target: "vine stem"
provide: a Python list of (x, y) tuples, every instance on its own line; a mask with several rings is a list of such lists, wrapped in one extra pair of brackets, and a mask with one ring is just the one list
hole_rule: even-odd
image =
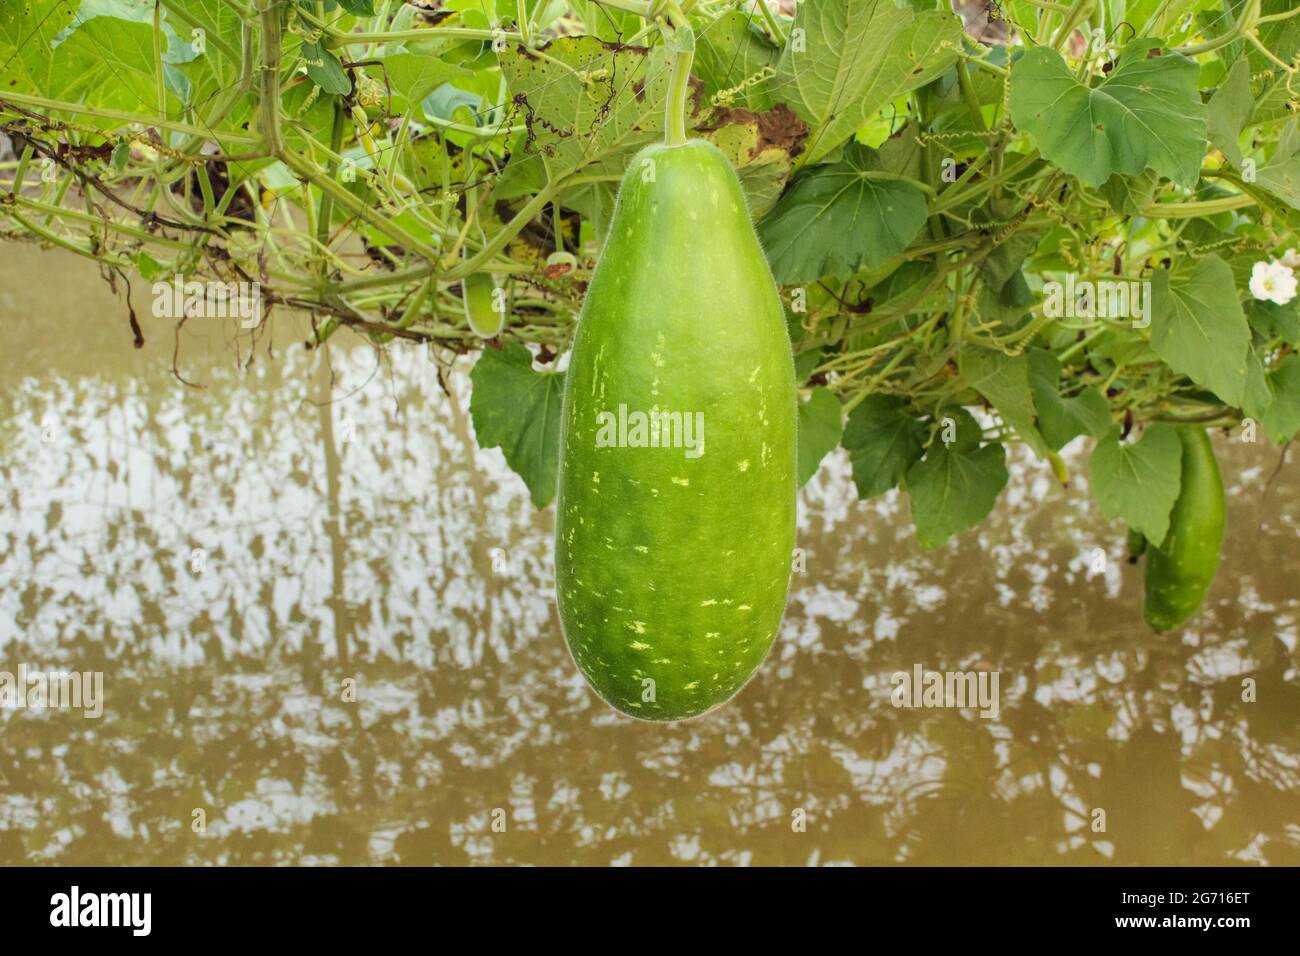
[(986, 132), (988, 127), (983, 115), (978, 96), (970, 77), (965, 61), (959, 58), (956, 64), (957, 75), (961, 92), (976, 128), (977, 132)]
[(690, 86), (690, 77), (694, 51), (694, 39), (688, 19), (677, 4), (670, 1), (666, 5), (667, 16), (673, 28), (674, 56), (668, 96), (665, 107), (665, 143), (670, 146), (684, 145), (687, 141), (686, 115)]
[(1162, 203), (1153, 203), (1146, 206), (1141, 210), (1141, 214), (1149, 218), (1196, 218), (1233, 210), (1255, 204), (1255, 200), (1250, 195), (1240, 194), (1212, 200)]
[(1178, 48), (1174, 51), (1189, 57), (1214, 51), (1237, 41), (1245, 34), (1254, 30), (1259, 21), (1260, 5), (1259, 0), (1249, 0), (1231, 29), (1219, 36), (1199, 44)]
[(757, 0), (757, 5), (765, 21), (770, 34), (778, 46), (784, 47), (787, 41), (787, 37), (777, 21), (773, 12), (768, 5), (767, 0)]
[(629, 12), (645, 18), (653, 18), (656, 12), (655, 3), (644, 0), (595, 0), (600, 6), (605, 6), (625, 12)]
[(263, 145), (268, 153), (279, 158), (285, 148), (279, 117), (280, 99), (279, 73), (281, 58), (281, 28), (279, 14), (274, 0), (259, 0), (257, 9), (262, 29), (261, 71), (259, 79), (259, 131), (263, 138)]
[[(6, 108), (9, 103), (33, 109), (65, 113), (75, 116), (89, 116), (129, 123), (139, 123), (144, 126), (204, 137), (210, 137), (213, 131), (198, 126), (157, 117), (151, 114), (143, 114), (94, 106), (5, 90), (0, 92), (0, 110), (11, 112)], [(222, 132), (221, 136), (226, 142), (242, 144), (256, 144), (260, 142), (258, 136), (232, 130)]]
[(295, 11), (304, 21), (321, 30), (327, 39), (326, 46), (333, 48), (344, 46), (445, 38), (492, 40), (500, 38), (513, 42), (524, 40), (524, 34), (519, 31), (456, 27), (430, 27), (393, 31), (361, 32), (346, 32), (331, 24), (327, 18), (312, 12), (300, 4)]
[(530, 17), (527, 9), (526, 0), (517, 0), (517, 17), (523, 45), (527, 48), (532, 46), (530, 23)]
[(1065, 15), (1064, 21), (1051, 38), (1048, 45), (1054, 48), (1061, 46), (1071, 35), (1077, 24), (1087, 16), (1092, 4), (1092, 0), (1075, 0)]
[[(321, 191), (316, 227), (316, 238), (321, 247), (328, 250), (332, 228), (333, 196), (325, 191)], [(332, 120), (330, 148), (332, 153), (337, 154), (342, 148), (345, 108), (341, 99), (335, 103)], [(337, 165), (332, 156), (328, 161), (327, 174), (332, 180), (337, 174)], [(322, 260), (321, 267), (322, 280), (327, 274), (327, 264)]]

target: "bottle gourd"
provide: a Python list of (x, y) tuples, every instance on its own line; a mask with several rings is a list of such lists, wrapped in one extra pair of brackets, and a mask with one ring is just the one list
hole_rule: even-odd
[(607, 238), (579, 319), (564, 388), (555, 556), (560, 620), (575, 663), (602, 699), (626, 714), (651, 721), (697, 717), (732, 697), (763, 663), (779, 627), (789, 587), (796, 515), (796, 395), (791, 347), (777, 288), (753, 228), (737, 176), (724, 154), (705, 140), (647, 146), (634, 158), (623, 179)]
[(1209, 437), (1203, 428), (1184, 425), (1177, 427), (1182, 448), (1181, 488), (1174, 505), (1166, 538), (1158, 547), (1152, 541), (1146, 551), (1144, 619), (1152, 629), (1161, 632), (1179, 627), (1193, 615), (1204, 599), (1218, 569), (1225, 525), (1224, 491), (1219, 469)]

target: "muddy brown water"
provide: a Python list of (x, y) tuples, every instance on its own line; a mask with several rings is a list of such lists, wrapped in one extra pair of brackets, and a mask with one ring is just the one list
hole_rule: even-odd
[[(179, 369), (203, 390), (183, 387), (172, 374), (173, 328), (148, 315), (148, 287), (135, 286), (147, 345), (134, 351), (123, 305), (88, 264), (61, 253), (0, 245), (0, 667), (103, 673), (103, 715), (92, 719), (73, 709), (0, 708), (0, 863), (1079, 864), (1300, 863), (1300, 677), (1297, 670), (1300, 468), (1266, 444), (1217, 439), (1229, 495), (1229, 530), (1222, 570), (1203, 611), (1181, 634), (1154, 636), (1140, 622), (1140, 576), (1122, 561), (1123, 529), (1102, 519), (1088, 501), (1085, 449), (1073, 449), (1071, 486), (1062, 489), (1045, 467), (1017, 453), (1009, 486), (988, 522), (932, 554), (917, 548), (904, 494), (859, 503), (841, 450), (801, 494), (799, 544), (805, 554), (771, 658), (731, 704), (694, 722), (651, 726), (616, 715), (587, 689), (564, 647), (552, 598), (551, 510), (536, 511), (498, 452), (475, 447), (463, 361), (443, 394), (431, 359), (419, 348), (375, 349), (345, 334), (323, 356), (302, 350), (302, 327), (281, 316), (245, 371), (248, 348), (228, 320), (192, 320), (181, 337)], [(894, 707), (892, 674), (924, 670), (998, 672), (999, 710)]]

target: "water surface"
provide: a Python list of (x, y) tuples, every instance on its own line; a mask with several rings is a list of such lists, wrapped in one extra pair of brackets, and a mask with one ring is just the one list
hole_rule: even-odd
[[(147, 344), (133, 351), (125, 308), (90, 265), (64, 254), (0, 245), (0, 671), (27, 666), (104, 672), (106, 704), (99, 720), (69, 710), (0, 710), (0, 863), (1079, 864), (1300, 863), (1300, 672), (1297, 668), (1300, 469), (1268, 445), (1217, 440), (1229, 496), (1229, 530), (1222, 570), (1203, 612), (1180, 634), (1154, 636), (1140, 622), (1141, 577), (1122, 561), (1123, 530), (1098, 516), (1086, 492), (1086, 447), (1067, 455), (1074, 477), (1063, 489), (1043, 465), (1017, 454), (1009, 487), (987, 523), (929, 555), (918, 550), (903, 494), (859, 503), (840, 451), (801, 494), (799, 544), (806, 554), (773, 655), (733, 703), (701, 719), (672, 726), (637, 723), (608, 709), (586, 688), (564, 647), (552, 598), (551, 509), (537, 512), (497, 450), (477, 450), (468, 413), (467, 359), (440, 378), (436, 357), (408, 345), (381, 352), (343, 332), (325, 353), (303, 350), (304, 327), (282, 314), (253, 351), (229, 321), (191, 320), (182, 333), (176, 374), (172, 325), (148, 316), (147, 286), (133, 292)], [(925, 668), (999, 672), (1000, 712), (893, 707), (891, 674)], [(1254, 680), (1256, 701), (1242, 701), (1244, 678)]]

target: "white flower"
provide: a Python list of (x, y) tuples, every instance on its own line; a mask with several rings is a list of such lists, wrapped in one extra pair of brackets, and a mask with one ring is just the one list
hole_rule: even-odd
[(1293, 270), (1300, 267), (1300, 254), (1294, 249), (1288, 249), (1286, 253), (1280, 260), (1281, 264)]
[(1249, 285), (1252, 295), (1257, 299), (1271, 301), (1281, 306), (1293, 301), (1297, 293), (1297, 279), (1292, 269), (1282, 262), (1275, 260), (1266, 263), (1261, 261), (1254, 264)]

